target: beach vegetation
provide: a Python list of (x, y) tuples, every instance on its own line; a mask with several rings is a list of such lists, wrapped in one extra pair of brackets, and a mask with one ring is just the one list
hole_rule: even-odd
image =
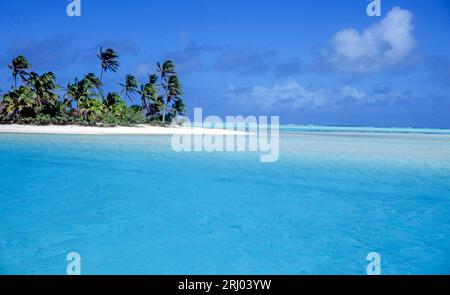
[(120, 63), (119, 62), (119, 57), (117, 53), (112, 49), (107, 49), (103, 51), (103, 47), (100, 47), (100, 51), (98, 55), (97, 56), (101, 62), (100, 82), (103, 82), (103, 76), (104, 72), (109, 71), (116, 73), (119, 68)]
[(146, 124), (162, 126), (177, 123), (176, 117), (185, 115), (186, 107), (182, 97), (183, 92), (174, 61), (169, 60), (162, 63), (157, 63), (155, 73), (148, 74), (147, 81), (141, 85), (135, 75), (130, 74), (126, 75), (123, 83), (116, 83), (122, 88), (119, 92), (111, 91), (103, 95), (105, 72), (115, 73), (119, 70), (120, 62), (118, 53), (114, 50), (109, 48), (104, 50), (101, 46), (97, 56), (100, 62), (100, 76), (98, 77), (93, 73), (88, 73), (80, 79), (76, 78), (63, 87), (58, 84), (56, 75), (52, 72), (40, 74), (33, 69), (27, 58), (21, 55), (14, 58), (8, 66), (12, 75), (12, 85), (9, 91), (0, 92), (0, 124), (68, 125), (99, 126), (107, 127), (116, 126), (132, 126)]
[(31, 66), (28, 61), (24, 56), (20, 55), (18, 56), (12, 60), (11, 64), (8, 65), (8, 68), (12, 71), (12, 75), (14, 80), (14, 89), (17, 89), (17, 78), (20, 77), (23, 81), (25, 80), (27, 76), (27, 72), (31, 67)]
[(124, 98), (126, 98), (130, 100), (130, 102), (134, 102), (134, 98), (137, 93), (138, 93), (139, 87), (138, 82), (135, 76), (128, 74), (125, 79), (125, 83), (120, 83), (120, 84), (122, 88), (122, 94), (124, 94)]

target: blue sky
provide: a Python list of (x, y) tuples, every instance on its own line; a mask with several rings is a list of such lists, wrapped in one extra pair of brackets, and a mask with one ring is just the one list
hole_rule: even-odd
[(367, 17), (366, 10), (369, 1), (363, 0), (270, 1), (232, 0), (151, 1), (147, 0), (82, 0), (82, 16), (70, 18), (66, 14), (66, 5), (70, 2), (63, 0), (0, 0), (0, 65), (0, 86), (4, 90), (11, 86), (12, 78), (6, 65), (17, 54), (27, 55), (35, 71), (42, 72), (52, 70), (57, 74), (59, 84), (63, 86), (86, 73), (99, 71), (96, 54), (100, 45), (115, 48), (121, 56), (121, 69), (117, 74), (108, 73), (105, 79), (110, 91), (120, 91), (118, 84), (127, 73), (134, 73), (142, 83), (154, 70), (156, 62), (170, 58), (176, 62), (184, 89), (184, 96), (191, 114), (194, 107), (204, 107), (204, 114), (225, 115), (279, 115), (282, 123), (373, 126), (450, 127), (450, 2), (446, 0), (382, 0), (382, 17)]

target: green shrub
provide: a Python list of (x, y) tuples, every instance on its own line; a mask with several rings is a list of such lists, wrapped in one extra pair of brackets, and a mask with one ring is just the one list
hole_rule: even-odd
[(81, 117), (76, 117), (75, 120), (74, 119), (76, 125), (84, 126), (88, 126), (90, 124)]
[(10, 116), (9, 116), (5, 113), (0, 113), (0, 124), (9, 124), (11, 123), (11, 119)]
[(40, 114), (41, 115), (37, 115), (35, 119), (35, 124), (38, 125), (49, 125), (54, 123), (54, 117), (53, 119), (50, 115), (46, 115)]
[(120, 121), (119, 119), (115, 117), (112, 113), (108, 112), (105, 116), (102, 121), (102, 125), (106, 127), (114, 127), (118, 125), (119, 125)]
[(25, 118), (21, 118), (20, 123), (21, 124), (28, 125), (33, 124), (35, 123), (35, 119), (31, 117), (23, 117)]
[(74, 120), (73, 119), (70, 115), (66, 114), (62, 114), (56, 117), (57, 121), (55, 124), (60, 125), (65, 125), (74, 124)]
[[(125, 126), (134, 126), (142, 124), (149, 124), (155, 126), (160, 126), (162, 125), (160, 117), (147, 118), (143, 113), (140, 107), (136, 106), (126, 107), (119, 112), (115, 109), (107, 110), (100, 119), (93, 116), (89, 116), (86, 118), (80, 116), (79, 112), (73, 109), (68, 112), (61, 112), (57, 115), (53, 115), (46, 113), (38, 113), (40, 114), (22, 112), (18, 120), (0, 111), (0, 124), (9, 124), (14, 123), (30, 125), (71, 125), (69, 124), (84, 126), (102, 126), (106, 127)], [(166, 125), (171, 124), (167, 120)]]
[(133, 125), (142, 124), (148, 123), (147, 122), (147, 120), (143, 114), (139, 109), (134, 109), (131, 108), (127, 109), (123, 119), (123, 121)]

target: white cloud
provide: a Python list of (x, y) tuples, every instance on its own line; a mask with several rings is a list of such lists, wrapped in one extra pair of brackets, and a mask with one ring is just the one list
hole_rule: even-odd
[(415, 39), (412, 33), (413, 29), (412, 19), (413, 15), (410, 11), (395, 7), (379, 22), (372, 25), (361, 33), (353, 28), (349, 28), (342, 30), (335, 34), (331, 41), (332, 47), (332, 51), (327, 53), (327, 57), (328, 61), (335, 69), (347, 72), (362, 73), (375, 71), (380, 69), (393, 67), (405, 61), (415, 47)]
[(405, 91), (385, 90), (381, 91), (373, 89), (368, 91), (362, 91), (354, 87), (350, 86), (345, 86), (341, 88), (340, 95), (337, 96), (337, 102), (344, 100), (344, 101), (348, 98), (352, 98), (353, 100), (352, 104), (356, 103), (364, 105), (365, 104), (383, 103), (389, 105), (401, 100), (409, 100), (411, 95), (410, 91)]
[(318, 92), (307, 89), (295, 81), (288, 81), (287, 83), (271, 87), (259, 86), (254, 86), (248, 90), (240, 90), (233, 85), (229, 87), (228, 97), (230, 97), (233, 102), (250, 107), (256, 107), (260, 109), (267, 110), (283, 108), (292, 108), (297, 109), (305, 107), (312, 107), (325, 105), (327, 102), (326, 96)]
[(349, 97), (354, 98), (359, 100), (365, 98), (366, 96), (367, 95), (363, 92), (358, 90), (358, 89), (348, 86), (344, 86), (341, 90), (341, 96), (344, 97)]

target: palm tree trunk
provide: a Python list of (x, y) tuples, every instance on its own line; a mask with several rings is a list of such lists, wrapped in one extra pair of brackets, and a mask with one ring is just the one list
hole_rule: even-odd
[(143, 98), (142, 96), (141, 101), (141, 102), (143, 110), (142, 110), (144, 114), (144, 116), (147, 116), (148, 112), (148, 108), (147, 103), (144, 96)]
[(165, 125), (165, 121), (166, 111), (167, 102), (164, 103), (163, 112), (163, 119), (162, 124)]
[(103, 97), (103, 74), (104, 70), (102, 66), (101, 71), (100, 78), (99, 93), (100, 97)]
[(165, 120), (166, 114), (167, 104), (168, 104), (170, 99), (169, 96), (167, 86), (166, 87), (165, 91), (166, 95), (166, 98), (164, 103), (163, 112), (163, 125), (165, 124)]

